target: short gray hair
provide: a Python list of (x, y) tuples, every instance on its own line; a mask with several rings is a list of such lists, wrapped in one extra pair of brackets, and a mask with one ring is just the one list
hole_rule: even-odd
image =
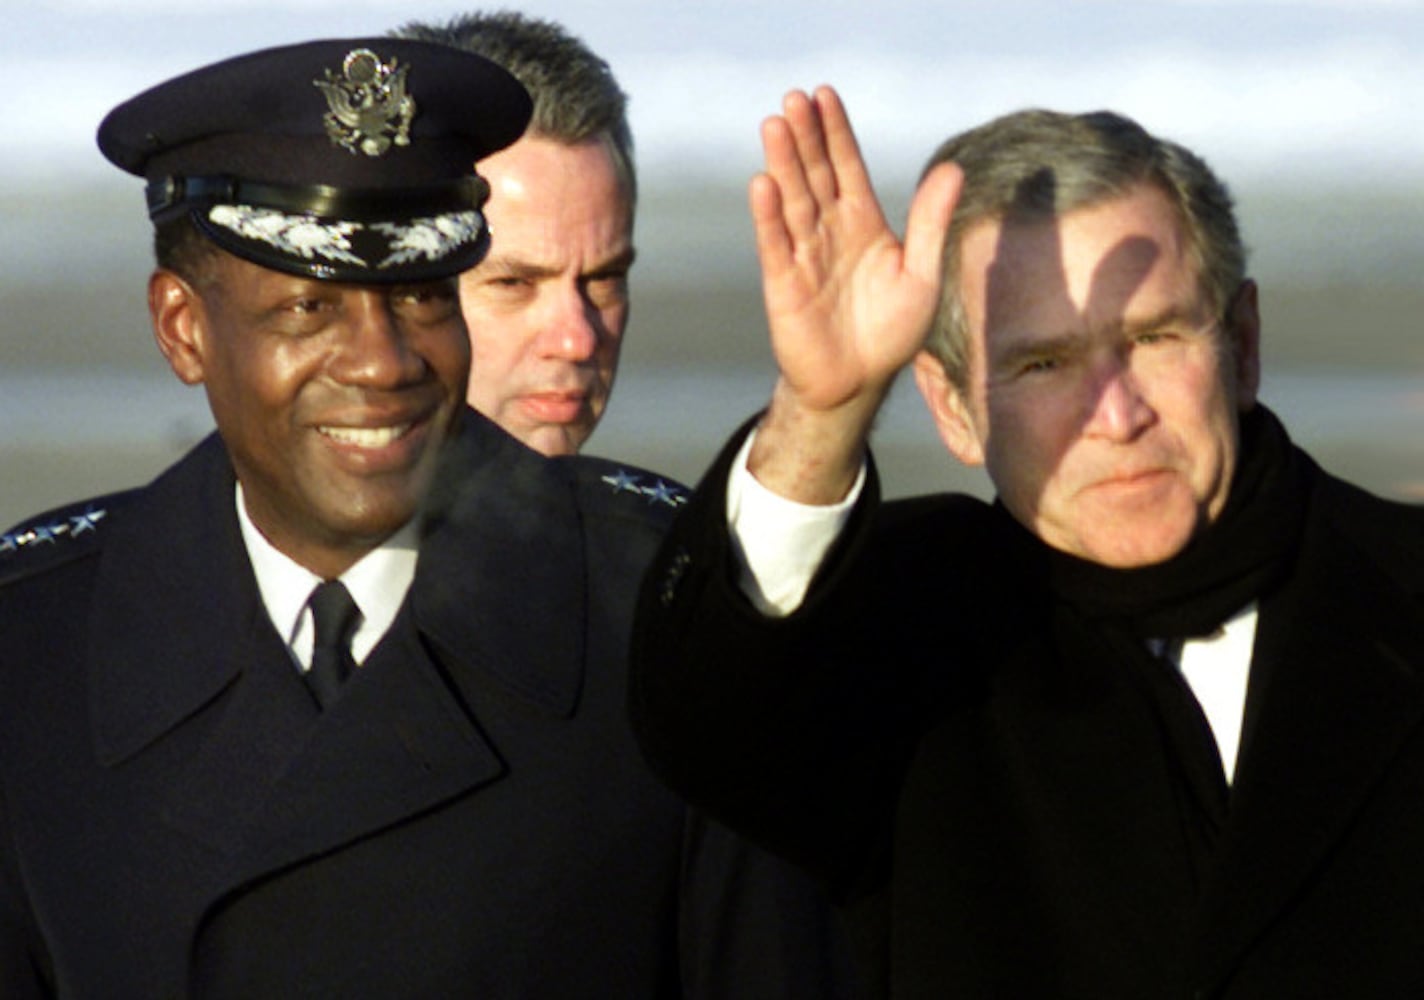
[(393, 32), (400, 37), (445, 44), (481, 55), (504, 68), (524, 86), (534, 102), (528, 133), (572, 146), (591, 139), (606, 139), (619, 180), (633, 204), (637, 201), (633, 141), (626, 113), (628, 99), (605, 60), (593, 53), (586, 44), (555, 22), (507, 11), (458, 15), (442, 25), (410, 21)]
[(941, 362), (952, 384), (965, 392), (968, 379), (968, 323), (960, 296), (960, 252), (965, 233), (984, 221), (1023, 222), (1044, 221), (1123, 196), (1145, 183), (1158, 188), (1176, 209), (1203, 292), (1216, 315), (1223, 318), (1245, 277), (1246, 256), (1228, 189), (1200, 157), (1178, 144), (1158, 138), (1127, 117), (1106, 110), (1075, 115), (1032, 108), (1009, 114), (950, 138), (935, 151), (924, 172), (947, 160), (959, 164), (965, 175), (964, 187), (946, 238), (943, 291), (926, 348)]

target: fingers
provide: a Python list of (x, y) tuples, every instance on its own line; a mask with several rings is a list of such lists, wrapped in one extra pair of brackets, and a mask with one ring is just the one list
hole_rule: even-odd
[(781, 115), (769, 118), (763, 123), (762, 136), (768, 175), (775, 180), (782, 196), (787, 222), (793, 236), (809, 233), (823, 214), (848, 195), (861, 204), (873, 203), (873, 194), (858, 145), (841, 100), (833, 89), (822, 85), (812, 96), (796, 89), (785, 96)]
[(783, 216), (783, 201), (777, 182), (767, 174), (757, 174), (750, 183), (748, 195), (758, 254), (764, 278), (769, 278), (794, 266), (794, 250)]
[(854, 268), (872, 248), (893, 249), (894, 270), (915, 280), (918, 285), (938, 287), (941, 280), (944, 238), (962, 186), (962, 173), (956, 165), (942, 164), (930, 173), (916, 191), (912, 201), (903, 244), (890, 231), (876, 197), (845, 108), (834, 89), (822, 85), (812, 95), (792, 90), (784, 99), (782, 115), (766, 118), (761, 129), (767, 170), (751, 182), (749, 197), (764, 278), (783, 277), (799, 267), (818, 280), (844, 267)]
[(772, 181), (779, 194), (778, 209), (791, 236), (804, 238), (814, 230), (818, 220), (820, 208), (809, 184), (799, 143), (792, 125), (786, 117), (774, 116), (763, 121), (761, 132), (766, 164), (765, 176)]
[(869, 178), (855, 135), (842, 101), (836, 91), (827, 85), (816, 88), (814, 96), (822, 138), (822, 147), (826, 153), (831, 176), (829, 184), (832, 194), (859, 198), (872, 194)]
[(839, 191), (834, 164), (828, 152), (820, 102), (799, 90), (787, 93), (783, 102), (783, 116), (789, 127), (810, 193), (818, 204), (828, 205), (837, 197)]
[(963, 171), (955, 163), (940, 163), (926, 176), (912, 198), (907, 221), (904, 245), (904, 270), (927, 282), (937, 283), (941, 280), (945, 237), (956, 204), (963, 187)]

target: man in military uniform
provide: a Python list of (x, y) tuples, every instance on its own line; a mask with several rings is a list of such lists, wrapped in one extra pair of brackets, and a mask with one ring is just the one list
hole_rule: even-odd
[(106, 157), (145, 179), (159, 265), (148, 285), (154, 337), (176, 376), (205, 389), (218, 431), (146, 488), (55, 513), (5, 535), (0, 609), (0, 996), (261, 997), (817, 995), (824, 956), (814, 946), (790, 956), (770, 925), (818, 917), (814, 903), (724, 834), (697, 821), (647, 773), (626, 731), (624, 661), (634, 584), (680, 494), (649, 473), (586, 460), (545, 461), (465, 406), (470, 351), (455, 280), (486, 252), (485, 185), (470, 166), (519, 137), (529, 114), (528, 96), (506, 72), (471, 53), (409, 40), (361, 39), (309, 43), (248, 54), (169, 81), (114, 109), (99, 130)]

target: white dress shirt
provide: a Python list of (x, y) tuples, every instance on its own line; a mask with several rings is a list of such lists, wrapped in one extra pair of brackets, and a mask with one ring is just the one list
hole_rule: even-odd
[[(338, 577), (347, 588), (361, 615), (361, 621), (351, 639), (353, 660), (359, 667), (392, 624), (413, 580), (417, 560), (418, 528), (414, 519)], [(264, 605), (279, 634), (285, 641), (299, 670), (304, 672), (310, 667), (313, 639), (312, 616), (307, 603), (312, 591), (323, 580), (278, 550), (265, 538), (246, 512), (241, 484), (236, 489), (236, 505), (240, 528)]]
[[(846, 499), (829, 506), (806, 505), (782, 497), (759, 483), (747, 468), (747, 460), (756, 431), (752, 431), (735, 461), (727, 483), (726, 508), (733, 549), (739, 566), (739, 588), (765, 616), (787, 616), (799, 607), (823, 558), (843, 528), (865, 484), (865, 465)], [(1244, 709), (1247, 683), (1258, 616), (1254, 601), (1235, 615), (1212, 635), (1186, 641), (1177, 650), (1156, 642), (1153, 652), (1167, 655), (1181, 671), (1211, 727), (1228, 785), (1233, 780)]]

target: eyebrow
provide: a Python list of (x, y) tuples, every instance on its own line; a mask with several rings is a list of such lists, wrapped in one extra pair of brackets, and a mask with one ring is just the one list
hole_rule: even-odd
[(1027, 360), (1052, 356), (1061, 356), (1080, 345), (1084, 338), (1081, 333), (1064, 333), (1055, 335), (1027, 340), (1018, 340), (994, 353), (990, 367), (992, 371), (1014, 370)]
[[(496, 274), (535, 280), (554, 277), (562, 273), (562, 268), (537, 263), (523, 258), (506, 255), (491, 254), (481, 266)], [(597, 276), (630, 269), (636, 257), (635, 249), (630, 247), (625, 250), (595, 264), (587, 270), (580, 272), (581, 276)]]
[(591, 275), (599, 275), (611, 272), (626, 272), (631, 269), (636, 257), (636, 251), (634, 247), (630, 246), (623, 251), (611, 257), (597, 263), (584, 274)]
[[(1029, 360), (1045, 357), (1061, 357), (1077, 349), (1087, 337), (1080, 331), (1066, 331), (1056, 334), (1017, 340), (993, 354), (991, 370), (996, 371), (1012, 370)], [(1116, 333), (1128, 336), (1159, 330), (1177, 323), (1195, 325), (1189, 310), (1179, 305), (1170, 305), (1153, 314), (1117, 324)]]
[(1155, 314), (1118, 325), (1120, 332), (1132, 334), (1156, 330), (1179, 323), (1195, 327), (1196, 322), (1193, 318), (1191, 310), (1180, 305), (1169, 305)]

